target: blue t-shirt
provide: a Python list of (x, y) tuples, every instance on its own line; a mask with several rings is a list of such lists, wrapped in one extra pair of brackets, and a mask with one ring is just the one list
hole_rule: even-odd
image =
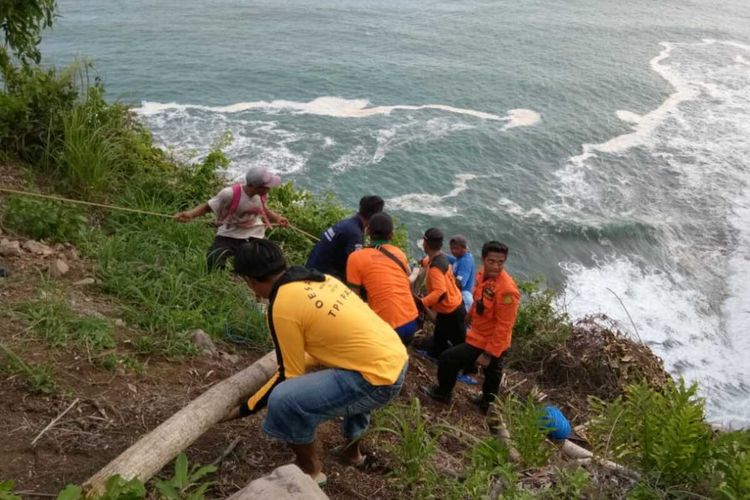
[(473, 292), (476, 272), (473, 257), (470, 252), (467, 251), (462, 257), (458, 259), (451, 254), (446, 254), (450, 263), (451, 263), (454, 275), (461, 284), (461, 291)]
[(312, 249), (305, 265), (308, 269), (315, 269), (326, 274), (330, 274), (345, 282), (347, 258), (355, 249), (363, 244), (364, 227), (358, 215), (354, 215), (353, 217), (340, 221), (325, 231), (322, 235), (320, 240)]

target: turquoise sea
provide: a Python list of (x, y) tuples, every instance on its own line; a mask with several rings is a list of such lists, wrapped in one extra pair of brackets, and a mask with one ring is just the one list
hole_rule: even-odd
[(160, 143), (181, 157), (198, 159), (227, 131), (232, 133), (230, 177), (253, 165), (266, 165), (314, 192), (331, 191), (352, 208), (363, 194), (382, 194), (389, 210), (410, 227), (412, 241), (429, 225), (467, 235), (476, 252), (491, 237), (510, 244), (509, 272), (521, 280), (543, 275), (550, 285), (566, 290), (559, 304), (575, 317), (603, 312), (654, 348), (672, 372), (700, 382), (712, 420), (731, 425), (750, 426), (750, 213), (750, 3), (746, 0), (462, 0), (253, 1), (239, 0), (59, 0), (60, 17), (42, 41), (47, 63), (64, 66), (77, 56), (90, 56), (112, 99), (133, 103)]

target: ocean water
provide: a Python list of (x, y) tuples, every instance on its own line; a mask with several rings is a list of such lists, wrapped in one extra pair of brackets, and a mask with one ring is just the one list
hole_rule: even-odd
[(507, 269), (519, 280), (540, 276), (565, 291), (559, 305), (575, 317), (603, 311), (661, 355), (672, 373), (700, 382), (711, 420), (733, 426), (750, 426), (750, 277), (750, 5), (747, 0), (634, 0), (627, 2), (608, 0), (320, 1), (166, 0), (58, 0), (61, 16), (42, 41), (47, 63), (63, 66), (79, 55), (92, 58), (111, 98), (131, 103), (162, 145), (183, 158), (200, 159), (225, 132), (232, 133), (230, 178), (255, 165), (266, 165), (314, 192), (331, 191), (352, 208), (363, 194), (382, 194), (388, 209), (409, 226), (414, 240), (427, 226), (467, 235), (477, 254), (483, 240), (498, 239), (512, 247)]

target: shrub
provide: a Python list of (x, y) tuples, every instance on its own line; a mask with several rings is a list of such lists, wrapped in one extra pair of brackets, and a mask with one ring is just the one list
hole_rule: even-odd
[(5, 78), (5, 90), (0, 93), (0, 151), (6, 156), (14, 156), (37, 167), (51, 171), (55, 164), (50, 164), (50, 142), (63, 136), (63, 119), (75, 105), (78, 95), (75, 83), (76, 65), (64, 71), (46, 70), (38, 67), (26, 66), (12, 72)]
[(704, 420), (704, 401), (696, 395), (697, 385), (686, 386), (681, 378), (677, 383), (671, 382), (659, 391), (643, 383), (628, 386), (625, 395), (607, 403), (592, 397), (592, 407), (598, 415), (592, 422), (590, 433), (598, 453), (610, 456), (621, 463), (640, 469), (645, 475), (643, 488), (659, 488), (666, 492), (687, 490), (694, 493), (727, 498), (741, 498), (750, 495), (750, 463), (747, 457), (750, 452), (750, 439), (746, 432), (716, 434)]
[(59, 203), (27, 197), (11, 196), (8, 200), (3, 217), (3, 224), (7, 229), (34, 239), (44, 239), (53, 242), (79, 242), (83, 239), (89, 228), (89, 222), (83, 211), (76, 207)]
[(619, 397), (608, 404), (596, 399), (592, 399), (592, 407), (600, 416), (593, 421), (591, 429), (599, 453), (605, 454), (611, 452), (615, 459), (655, 475), (661, 483), (668, 485), (695, 484), (703, 478), (710, 453), (711, 430), (704, 420), (703, 401), (696, 397), (697, 385), (687, 387), (681, 379), (679, 384), (669, 384), (663, 393), (655, 391), (644, 383), (635, 384), (626, 389), (625, 398)]
[(507, 362), (509, 367), (524, 370), (535, 370), (554, 348), (564, 344), (570, 335), (571, 328), (567, 314), (557, 311), (553, 304), (557, 293), (551, 289), (540, 290), (540, 280), (519, 283), (519, 289), (522, 293), (522, 298), (513, 332), (512, 343)]
[(117, 152), (112, 135), (106, 125), (99, 124), (92, 109), (85, 104), (81, 104), (74, 107), (69, 114), (63, 118), (63, 144), (60, 152), (59, 161), (63, 175), (72, 190), (85, 198), (94, 193), (102, 192), (107, 185), (114, 182), (111, 170), (116, 166)]

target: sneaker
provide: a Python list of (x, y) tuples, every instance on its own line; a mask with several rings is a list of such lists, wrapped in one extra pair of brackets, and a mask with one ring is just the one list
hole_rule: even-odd
[(415, 351), (415, 353), (419, 356), (428, 360), (434, 363), (438, 363), (438, 358), (435, 357), (431, 355), (429, 351), (421, 349)]
[(439, 392), (439, 387), (435, 385), (431, 386), (421, 386), (421, 391), (428, 396), (434, 400), (443, 403), (450, 403), (451, 399), (451, 395)]
[(478, 385), (478, 381), (473, 377), (470, 375), (465, 374), (461, 374), (457, 376), (457, 381), (468, 385)]

